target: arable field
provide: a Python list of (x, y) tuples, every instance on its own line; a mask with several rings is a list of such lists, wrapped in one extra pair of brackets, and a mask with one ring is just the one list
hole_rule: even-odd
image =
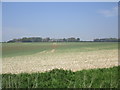
[(51, 70), (56, 68), (59, 69), (65, 69), (75, 71), (86, 69), (101, 68), (106, 68), (116, 66), (118, 65), (118, 43), (114, 42), (67, 42), (61, 43), (53, 42), (48, 42), (44, 43), (3, 43), (2, 46), (3, 54), (2, 52), (3, 57), (2, 64), (3, 62), (2, 73), (11, 73), (16, 74), (26, 72), (24, 73), (42, 72)]
[(118, 43), (114, 42), (74, 42), (58, 43), (54, 42), (52, 43), (45, 42), (47, 43), (3, 43), (2, 46), (3, 51), (2, 70), (2, 87), (5, 88), (118, 88), (119, 81), (120, 81), (118, 77), (118, 47)]

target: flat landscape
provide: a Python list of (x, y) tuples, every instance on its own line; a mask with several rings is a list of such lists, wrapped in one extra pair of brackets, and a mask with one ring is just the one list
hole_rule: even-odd
[(41, 42), (37, 43), (3, 43), (2, 46), (3, 51), (2, 55), (3, 57), (2, 64), (3, 62), (2, 71), (3, 74), (8, 73), (16, 74), (20, 73), (24, 73), (43, 72), (48, 71), (54, 69), (61, 69), (75, 71), (79, 71), (85, 69), (104, 68), (112, 67), (114, 66), (118, 66), (118, 43), (114, 42)]
[(120, 69), (118, 62), (118, 52), (119, 48), (118, 46), (120, 39), (118, 36), (118, 9), (119, 7), (118, 2), (72, 2), (68, 0), (65, 2), (61, 1), (57, 2), (19, 2), (21, 3), (15, 2), (7, 2), (1, 3), (2, 9), (2, 37), (1, 41), (2, 47), (2, 72), (0, 72), (0, 76), (2, 77), (2, 88), (119, 88), (120, 79), (118, 73)]

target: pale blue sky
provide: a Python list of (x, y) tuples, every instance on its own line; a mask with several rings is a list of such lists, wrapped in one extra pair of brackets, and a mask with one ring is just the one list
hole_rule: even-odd
[(26, 2), (28, 3), (22, 2), (17, 3), (9, 2), (4, 2), (2, 5), (2, 16), (3, 36), (3, 41), (6, 41), (15, 38), (39, 36), (40, 37), (44, 37), (59, 38), (78, 37), (82, 39), (80, 40), (91, 40), (95, 38), (117, 37), (118, 37), (118, 26), (117, 7), (118, 2), (102, 2), (75, 2), (77, 3), (69, 2), (57, 2), (59, 3), (49, 2), (45, 3), (39, 2), (34, 3), (32, 2)]

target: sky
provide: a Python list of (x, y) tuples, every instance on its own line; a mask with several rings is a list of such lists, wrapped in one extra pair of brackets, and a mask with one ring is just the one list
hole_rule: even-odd
[(118, 3), (116, 2), (3, 2), (2, 5), (2, 39), (3, 41), (7, 41), (15, 38), (30, 37), (41, 37), (46, 38), (44, 37), (57, 38), (66, 38), (73, 37), (78, 38), (78, 37), (82, 40), (92, 40), (96, 38), (109, 38), (113, 37), (117, 38), (118, 36), (118, 9)]

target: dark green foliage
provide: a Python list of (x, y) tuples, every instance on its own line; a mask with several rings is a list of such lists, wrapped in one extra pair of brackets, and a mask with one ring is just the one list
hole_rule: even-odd
[[(54, 69), (48, 72), (40, 73), (34, 73), (30, 74), (26, 73), (16, 74), (3, 74), (2, 77), (2, 87), (5, 88), (117, 88), (118, 86), (118, 81), (120, 81), (118, 77), (118, 68), (117, 66), (112, 68), (97, 69), (85, 70), (75, 72), (69, 71), (71, 70)], [(120, 66), (119, 67), (120, 69)]]
[(94, 42), (118, 42), (120, 40), (116, 38), (102, 38), (100, 39), (94, 39)]
[(28, 37), (24, 37), (20, 39), (17, 39), (9, 40), (8, 43), (13, 42), (41, 42), (42, 40), (42, 38), (40, 37), (34, 37), (26, 38)]
[[(15, 39), (7, 41), (8, 43), (21, 42), (79, 42), (80, 40), (80, 38), (71, 37), (69, 38), (57, 39), (53, 38), (55, 39), (48, 38), (50, 37), (45, 38), (39, 37), (22, 37), (24, 38)], [(116, 42), (120, 41), (120, 39), (114, 38), (103, 38), (99, 39), (94, 39), (93, 41), (96, 42)], [(91, 42), (92, 42), (92, 41), (91, 41)]]
[(9, 39), (8, 43), (21, 42), (79, 42), (80, 40), (80, 38), (77, 38), (77, 39), (73, 37), (69, 38), (57, 39), (53, 38), (55, 39), (50, 39), (49, 37), (45, 38), (37, 37), (24, 37), (22, 38), (10, 40)]

